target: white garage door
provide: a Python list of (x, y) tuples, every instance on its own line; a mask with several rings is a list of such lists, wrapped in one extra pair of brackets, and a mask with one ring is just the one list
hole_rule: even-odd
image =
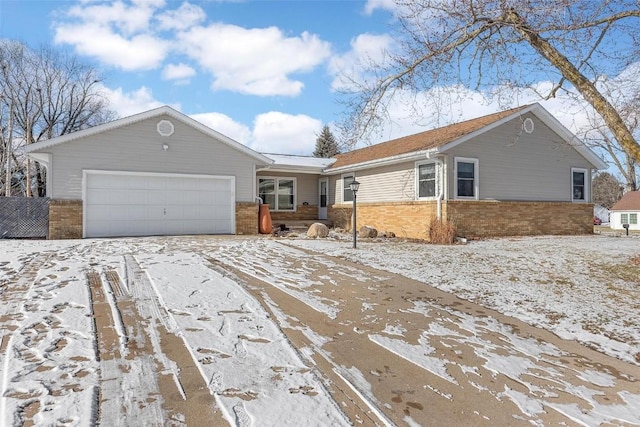
[(230, 234), (234, 232), (235, 220), (235, 178), (223, 176), (127, 173), (95, 171), (84, 171), (84, 237), (106, 237), (129, 236), (204, 234)]

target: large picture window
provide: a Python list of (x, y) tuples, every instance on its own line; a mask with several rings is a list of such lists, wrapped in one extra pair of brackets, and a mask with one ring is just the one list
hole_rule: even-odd
[(418, 198), (432, 198), (436, 196), (437, 186), (437, 170), (435, 161), (427, 163), (417, 164), (417, 193)]
[(263, 203), (268, 204), (273, 211), (295, 211), (295, 178), (275, 177), (260, 177), (258, 181), (258, 190), (259, 196), (263, 201)]
[(587, 188), (588, 190), (587, 181), (587, 173), (586, 169), (572, 168), (571, 172), (572, 176), (572, 201), (587, 201)]
[(456, 181), (455, 188), (456, 192), (455, 194), (456, 198), (467, 198), (478, 199), (478, 159), (460, 158), (456, 158), (455, 161)]
[(344, 175), (342, 176), (343, 186), (343, 202), (352, 202), (353, 200), (353, 193), (349, 186), (355, 179), (354, 175)]

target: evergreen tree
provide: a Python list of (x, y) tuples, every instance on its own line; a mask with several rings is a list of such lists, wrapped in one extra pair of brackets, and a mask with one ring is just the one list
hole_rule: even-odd
[(330, 130), (328, 125), (324, 125), (324, 126), (321, 132), (318, 136), (316, 142), (315, 150), (313, 153), (313, 157), (329, 158), (334, 156), (340, 152), (338, 145), (334, 136)]

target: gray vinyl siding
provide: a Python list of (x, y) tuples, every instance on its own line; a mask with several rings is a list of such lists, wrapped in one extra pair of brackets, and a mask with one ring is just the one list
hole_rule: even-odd
[(271, 172), (268, 170), (257, 172), (257, 178), (264, 177), (277, 177), (296, 178), (296, 205), (302, 205), (305, 201), (310, 205), (318, 205), (318, 181), (321, 175), (279, 172)]
[(461, 144), (446, 152), (446, 160), (448, 173), (448, 198), (453, 199), (455, 195), (455, 180), (454, 157), (464, 157), (478, 159), (479, 163), (478, 173), (479, 177), (479, 200), (549, 201), (571, 201), (571, 168), (587, 168), (587, 183), (591, 183), (591, 169), (593, 165), (558, 135), (533, 115), (529, 114), (535, 125), (534, 133), (528, 134), (522, 131), (521, 119), (515, 119), (475, 138)]
[[(52, 197), (60, 199), (81, 199), (83, 170), (98, 170), (235, 176), (236, 184), (236, 201), (254, 201), (253, 173), (254, 166), (258, 161), (222, 142), (218, 141), (179, 121), (167, 116), (160, 116), (92, 136), (51, 147), (47, 151), (52, 154)], [(173, 135), (166, 137), (159, 135), (156, 128), (158, 122), (164, 119), (171, 121), (175, 129)], [(170, 146), (166, 152), (162, 147), (165, 142)]]
[[(415, 161), (379, 167), (355, 172), (356, 180), (361, 184), (357, 195), (357, 200), (361, 202), (379, 202), (404, 201), (415, 200)], [(333, 192), (330, 196), (330, 203), (341, 203), (343, 187), (342, 184), (342, 176), (349, 173), (347, 173), (331, 176), (330, 183), (330, 187)]]

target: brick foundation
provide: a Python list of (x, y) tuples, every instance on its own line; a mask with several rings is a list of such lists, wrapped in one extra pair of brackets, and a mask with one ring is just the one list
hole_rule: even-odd
[[(431, 218), (436, 216), (437, 208), (436, 202), (417, 202), (366, 203), (357, 203), (357, 228), (367, 225), (373, 227), (380, 231), (387, 231), (394, 232), (398, 237), (422, 239), (426, 239), (428, 228)], [(352, 228), (352, 204), (347, 204), (330, 206), (329, 215), (335, 226), (348, 230)]]
[[(576, 235), (593, 233), (593, 204), (586, 204), (555, 202), (537, 202), (457, 201), (442, 202), (442, 217), (454, 222), (459, 236), (470, 238), (536, 235)], [(392, 231), (399, 237), (422, 239), (427, 239), (430, 220), (436, 217), (437, 206), (436, 202), (391, 202), (387, 203), (357, 203), (357, 226), (369, 225), (380, 231)], [(78, 239), (83, 237), (83, 205), (81, 200), (59, 200), (51, 199), (49, 205), (49, 239)], [(258, 204), (253, 202), (236, 202), (236, 234), (258, 235)], [(347, 204), (328, 206), (328, 219), (337, 227), (350, 230), (352, 219), (352, 204)], [(272, 212), (272, 221), (288, 221), (311, 220), (317, 218), (317, 206), (298, 206), (297, 212)]]
[(53, 240), (62, 239), (79, 239), (83, 237), (83, 205), (82, 200), (59, 200), (51, 199), (49, 205), (49, 231), (48, 238)]
[(254, 235), (258, 234), (258, 213), (259, 207), (258, 203), (250, 202), (236, 202), (236, 234), (241, 235)]
[(564, 202), (524, 202), (508, 201), (504, 202), (488, 201), (448, 201), (448, 216), (456, 225), (458, 235), (471, 238), (476, 237), (489, 237), (531, 235), (576, 235), (593, 233), (593, 204), (570, 203)]
[(277, 211), (270, 211), (271, 217), (273, 222), (281, 222), (286, 223), (286, 221), (292, 221), (313, 220), (318, 218), (318, 205), (298, 205), (295, 212)]
[[(442, 218), (447, 218), (455, 223), (458, 236), (470, 238), (536, 235), (572, 235), (593, 233), (593, 204), (583, 204), (556, 202), (541, 202), (459, 201), (442, 202), (441, 210)], [(392, 231), (399, 237), (422, 239), (427, 239), (430, 221), (437, 216), (437, 205), (436, 201), (416, 202), (357, 203), (357, 227), (368, 225), (374, 227), (379, 231)], [(342, 204), (330, 206), (328, 214), (335, 227), (351, 230), (352, 204)]]
[[(83, 237), (83, 222), (82, 218), (83, 210), (83, 205), (81, 200), (51, 200), (49, 206), (49, 239), (79, 239)], [(248, 234), (253, 235), (258, 234), (258, 204), (251, 202), (236, 202), (236, 234)]]

